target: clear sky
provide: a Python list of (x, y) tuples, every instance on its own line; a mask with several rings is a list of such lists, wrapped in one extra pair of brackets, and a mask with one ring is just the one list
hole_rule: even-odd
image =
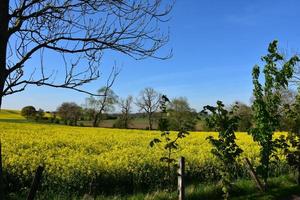
[[(171, 97), (186, 96), (194, 108), (200, 110), (205, 104), (213, 104), (218, 100), (223, 100), (227, 105), (237, 100), (248, 103), (252, 93), (251, 71), (253, 66), (260, 63), (260, 57), (266, 54), (268, 43), (275, 39), (279, 40), (280, 50), (291, 52), (300, 52), (300, 0), (294, 0), (193, 0), (177, 0), (172, 13), (172, 18), (165, 26), (170, 27), (170, 42), (162, 53), (169, 49), (173, 49), (173, 57), (168, 60), (161, 60), (149, 59), (138, 61), (122, 56), (105, 54), (101, 68), (104, 78), (115, 61), (122, 70), (113, 88), (116, 93), (123, 98), (129, 95), (137, 96), (140, 90), (146, 87), (151, 87)], [(30, 87), (24, 92), (15, 94), (4, 98), (3, 108), (20, 109), (24, 106), (30, 105), (47, 110), (55, 110), (61, 102), (72, 101), (82, 105), (87, 95), (64, 89), (53, 89), (46, 87)], [(103, 85), (103, 78), (85, 87), (91, 91), (95, 91)]]

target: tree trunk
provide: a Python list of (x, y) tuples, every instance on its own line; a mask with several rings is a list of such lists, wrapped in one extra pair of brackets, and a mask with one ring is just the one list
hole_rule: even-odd
[(124, 118), (124, 125), (127, 130), (129, 128), (128, 121), (128, 114), (126, 111)]
[(152, 122), (152, 115), (150, 114), (148, 115), (149, 125), (149, 130), (152, 130), (153, 127)]
[[(4, 70), (0, 69), (0, 109), (1, 111), (3, 96), (4, 96), (3, 92), (5, 83), (6, 76), (3, 75), (7, 72)], [(1, 67), (1, 63), (0, 65)]]
[(103, 103), (100, 109), (96, 114), (93, 121), (93, 127), (98, 127), (100, 123), (100, 122), (102, 119), (102, 113), (104, 112), (105, 106)]
[(97, 125), (98, 118), (98, 114), (96, 114), (93, 120), (93, 127), (96, 127)]
[(94, 118), (93, 123), (93, 127), (98, 127), (99, 123), (99, 118), (100, 120), (101, 113), (97, 113)]
[(261, 192), (264, 192), (264, 186), (259, 179), (251, 163), (248, 158), (245, 158), (244, 160), (250, 174), (252, 178), (255, 182), (257, 187), (259, 188)]
[(4, 97), (4, 91), (5, 81), (7, 77), (6, 62), (6, 53), (8, 38), (8, 25), (9, 17), (8, 12), (9, 4), (9, 0), (2, 0), (0, 4), (0, 50), (0, 108), (1, 110), (3, 95)]

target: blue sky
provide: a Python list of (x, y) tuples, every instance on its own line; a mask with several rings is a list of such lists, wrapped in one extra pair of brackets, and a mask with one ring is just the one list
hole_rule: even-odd
[[(120, 97), (125, 97), (129, 95), (137, 96), (140, 90), (146, 87), (152, 87), (158, 91), (167, 94), (170, 98), (181, 96), (187, 97), (192, 106), (200, 111), (204, 105), (213, 104), (218, 100), (223, 100), (227, 105), (237, 100), (248, 103), (251, 97), (252, 91), (251, 71), (253, 66), (260, 63), (260, 56), (265, 55), (268, 43), (275, 39), (279, 40), (280, 50), (291, 52), (300, 52), (300, 0), (253, 0), (249, 1), (235, 0), (177, 0), (170, 21), (163, 26), (170, 28), (170, 43), (161, 51), (162, 55), (172, 48), (174, 56), (168, 60), (161, 60), (149, 59), (137, 61), (121, 55), (109, 54), (104, 55), (101, 68), (103, 73), (103, 78), (84, 87), (91, 91), (95, 91), (102, 86), (110, 67), (116, 62), (122, 70), (113, 88)], [(24, 92), (15, 94), (4, 98), (4, 108), (19, 109), (27, 105), (33, 105), (37, 108), (41, 108), (45, 110), (55, 110), (61, 102), (72, 101), (82, 105), (87, 95), (63, 89), (53, 89), (46, 87), (30, 87)]]

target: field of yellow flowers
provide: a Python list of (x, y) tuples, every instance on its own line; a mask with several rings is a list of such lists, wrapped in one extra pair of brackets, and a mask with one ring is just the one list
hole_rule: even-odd
[[(163, 149), (159, 147), (150, 148), (149, 143), (153, 138), (159, 136), (161, 132), (155, 131), (110, 129), (100, 128), (76, 127), (48, 124), (0, 122), (0, 135), (2, 144), (3, 164), (6, 181), (10, 183), (9, 190), (19, 190), (30, 185), (34, 172), (38, 165), (43, 165), (45, 168), (43, 183), (44, 188), (59, 190), (87, 191), (90, 182), (95, 183), (96, 187), (108, 192), (138, 190), (159, 187), (165, 174), (165, 169), (159, 159), (164, 153)], [(187, 164), (186, 168), (188, 180), (206, 181), (216, 179), (218, 175), (216, 168), (218, 164), (210, 152), (211, 147), (205, 137), (212, 135), (216, 136), (216, 133), (206, 132), (191, 132), (189, 136), (180, 142), (180, 149), (176, 152), (174, 157), (185, 156)], [(254, 164), (258, 162), (259, 147), (247, 133), (237, 133), (237, 143), (244, 149), (243, 157), (248, 157)], [(279, 167), (273, 173), (280, 173)]]

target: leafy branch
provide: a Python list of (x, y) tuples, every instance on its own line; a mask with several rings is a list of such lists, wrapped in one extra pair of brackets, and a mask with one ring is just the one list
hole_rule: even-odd
[[(217, 107), (209, 106), (205, 106), (202, 112), (206, 113), (210, 113), (209, 117), (205, 119), (208, 125), (208, 126), (218, 132), (218, 138), (216, 139), (212, 136), (207, 137), (207, 139), (211, 143), (213, 147), (211, 153), (216, 156), (220, 163), (219, 169), (221, 176), (221, 182), (224, 199), (228, 199), (230, 190), (232, 186), (233, 176), (237, 167), (237, 158), (243, 151), (235, 142), (236, 137), (234, 132), (237, 128), (239, 117), (233, 115), (233, 111), (228, 111), (224, 108), (224, 104), (220, 101), (217, 101)], [(234, 106), (233, 110), (237, 108)]]
[(161, 113), (161, 117), (159, 121), (159, 128), (161, 131), (160, 138), (154, 138), (150, 143), (150, 147), (153, 147), (160, 143), (164, 144), (163, 145), (164, 154), (159, 160), (164, 163), (166, 164), (167, 168), (166, 180), (169, 186), (168, 190), (171, 190), (172, 186), (172, 179), (171, 175), (172, 171), (172, 166), (176, 166), (175, 161), (174, 155), (175, 151), (179, 149), (179, 145), (178, 141), (184, 138), (190, 133), (184, 130), (180, 130), (177, 134), (175, 138), (171, 138), (171, 133), (169, 129), (169, 122), (167, 116), (167, 107), (166, 105), (169, 101), (169, 99), (164, 95), (163, 94), (160, 104)]

